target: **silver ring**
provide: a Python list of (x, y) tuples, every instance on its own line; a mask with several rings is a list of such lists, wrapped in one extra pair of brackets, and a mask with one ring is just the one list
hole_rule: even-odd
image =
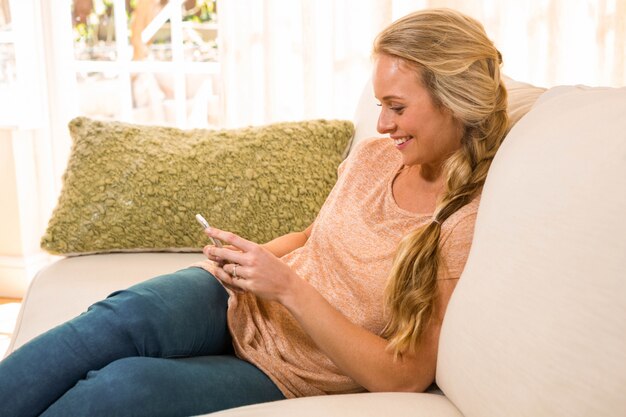
[(235, 279), (239, 278), (237, 274), (236, 270), (238, 266), (238, 264), (235, 264), (233, 268), (233, 270), (232, 275), (234, 279)]

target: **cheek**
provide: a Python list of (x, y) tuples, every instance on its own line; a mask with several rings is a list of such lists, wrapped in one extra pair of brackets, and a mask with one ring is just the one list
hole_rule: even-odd
[(448, 149), (455, 149), (461, 147), (461, 139), (464, 131), (461, 123), (456, 119), (447, 113), (438, 113), (433, 115), (431, 120), (434, 122), (432, 126), (435, 133), (439, 139), (441, 147)]
[(445, 144), (442, 144), (442, 150), (444, 154), (451, 154), (455, 152), (459, 149), (461, 148), (461, 141), (455, 137), (450, 137), (446, 142)]

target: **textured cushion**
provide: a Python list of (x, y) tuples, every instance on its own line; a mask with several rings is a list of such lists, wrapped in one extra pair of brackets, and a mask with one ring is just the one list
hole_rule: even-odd
[(626, 416), (626, 216), (626, 89), (604, 89), (557, 87), (544, 94), (529, 113), (512, 129), (495, 158), (485, 186), (477, 219), (473, 244), (466, 267), (449, 305), (442, 331), (438, 359), (437, 382), (446, 395), (466, 417), (534, 416)]
[(312, 222), (336, 179), (336, 169), (353, 134), (352, 122), (319, 120), (285, 123), (231, 130), (212, 131), (199, 129), (186, 131), (170, 128), (97, 121), (85, 118), (76, 118), (70, 124), (73, 146), (59, 200), (42, 241), (42, 248), (54, 254), (79, 254), (99, 252), (168, 250), (187, 251), (199, 250), (207, 241), (193, 215), (201, 212), (213, 226), (230, 230), (256, 242), (264, 242), (291, 231), (303, 229)]

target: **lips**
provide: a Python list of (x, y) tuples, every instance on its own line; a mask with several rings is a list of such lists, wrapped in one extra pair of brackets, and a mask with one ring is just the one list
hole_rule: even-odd
[(408, 137), (396, 138), (392, 138), (396, 146), (399, 146), (405, 143), (414, 137), (410, 136), (406, 136)]

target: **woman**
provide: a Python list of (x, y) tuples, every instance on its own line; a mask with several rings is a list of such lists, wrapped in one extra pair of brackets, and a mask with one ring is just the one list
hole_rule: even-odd
[(301, 396), (368, 391), (424, 391), (434, 380), (440, 327), (447, 303), (467, 259), (480, 192), (490, 163), (507, 129), (506, 92), (499, 73), (500, 55), (478, 22), (451, 10), (425, 10), (396, 21), (378, 36), (374, 45), (373, 87), (381, 106), (378, 130), (389, 138), (367, 140), (357, 146), (340, 167), (338, 181), (313, 224), (303, 232), (289, 234), (261, 246), (219, 229), (206, 229), (206, 234), (230, 245), (226, 247), (205, 246), (206, 261), (185, 270), (144, 282), (92, 306), (89, 311), (28, 343), (0, 363), (0, 400), (4, 415), (181, 415), (198, 414), (241, 405)]

